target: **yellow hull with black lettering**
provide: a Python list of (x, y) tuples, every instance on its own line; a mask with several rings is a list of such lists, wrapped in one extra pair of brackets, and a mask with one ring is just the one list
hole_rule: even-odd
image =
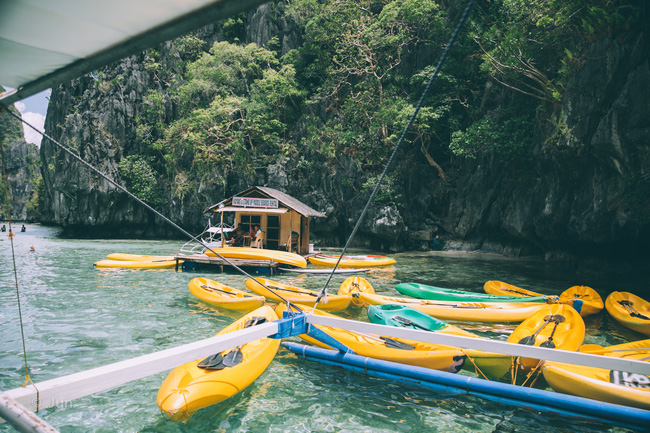
[[(548, 383), (555, 391), (611, 403), (650, 410), (650, 378), (632, 373), (619, 372), (606, 369), (546, 361), (542, 368), (543, 375)], [(601, 351), (588, 351), (587, 353), (630, 359), (648, 361), (650, 360), (650, 340), (647, 339), (603, 348)]]

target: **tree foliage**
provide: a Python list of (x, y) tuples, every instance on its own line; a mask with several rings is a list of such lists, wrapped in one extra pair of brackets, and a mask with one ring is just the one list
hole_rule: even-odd
[(574, 56), (598, 34), (617, 32), (638, 18), (638, 10), (631, 5), (629, 0), (498, 0), (489, 3), (490, 7), (481, 11), (481, 19), (474, 20), (473, 37), (480, 49), (484, 60), (483, 68), (495, 80), (506, 87), (545, 102), (557, 105), (561, 102), (568, 73), (580, 64), (580, 60)]
[[(227, 172), (250, 172), (291, 156), (300, 170), (310, 167), (303, 144), (335, 166), (342, 155), (352, 159), (362, 168), (365, 180), (379, 174), (413, 112), (460, 14), (448, 5), (451, 17), (438, 1), (427, 0), (294, 0), (274, 6), (299, 28), (301, 45), (279, 56), (282, 45), (277, 37), (271, 38), (267, 47), (240, 44), (244, 34), (242, 16), (223, 22), (222, 36), (225, 40), (208, 47), (198, 38), (189, 35), (173, 42), (182, 63), (176, 76), (164, 79), (165, 90), (149, 92), (137, 120), (137, 138), (153, 177), (182, 201), (195, 193), (208, 178), (222, 182)], [(473, 158), (488, 154), (506, 161), (528, 162), (531, 158), (533, 124), (558, 112), (568, 75), (581, 64), (580, 53), (590, 39), (604, 33), (614, 34), (634, 22), (638, 13), (626, 0), (495, 0), (479, 2), (406, 138), (409, 163), (426, 164), (442, 179), (446, 179), (445, 169), (456, 156)], [(164, 72), (158, 51), (147, 52), (147, 71), (160, 80)], [(391, 190), (399, 190), (399, 177), (391, 178)], [(498, 88), (499, 102), (490, 100)]]
[(130, 190), (133, 194), (153, 207), (162, 206), (165, 202), (162, 192), (157, 182), (155, 174), (147, 162), (139, 156), (133, 155), (122, 159), (118, 165), (118, 169), (121, 176), (125, 183), (125, 187)]

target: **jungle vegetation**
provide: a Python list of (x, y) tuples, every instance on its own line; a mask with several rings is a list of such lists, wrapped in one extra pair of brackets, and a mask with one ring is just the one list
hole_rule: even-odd
[[(152, 203), (160, 202), (165, 184), (182, 203), (206, 182), (225, 182), (224, 173), (252, 171), (287, 157), (299, 162), (297, 168), (314, 169), (304, 153), (312, 152), (333, 165), (342, 154), (355, 160), (370, 180), (380, 172), (421, 94), (459, 18), (465, 3), (422, 0), (293, 0), (274, 3), (275, 14), (297, 28), (302, 39), (298, 48), (283, 53), (277, 37), (263, 47), (242, 44), (243, 16), (222, 23), (222, 40), (210, 46), (191, 34), (173, 42), (178, 66), (172, 71), (163, 68), (160, 52), (150, 49), (146, 56), (146, 69), (165, 91), (150, 91), (137, 122), (137, 138), (143, 153), (126, 157), (118, 168), (131, 188)], [(488, 155), (523, 166), (533, 159), (532, 131), (538, 124), (556, 124), (561, 112), (564, 87), (573, 69), (580, 67), (582, 50), (599, 36), (612, 36), (638, 24), (638, 10), (634, 1), (621, 0), (478, 0), (471, 16), (409, 136), (404, 165), (411, 159), (425, 161), (443, 181), (453, 160)], [(175, 116), (168, 116), (170, 105)]]

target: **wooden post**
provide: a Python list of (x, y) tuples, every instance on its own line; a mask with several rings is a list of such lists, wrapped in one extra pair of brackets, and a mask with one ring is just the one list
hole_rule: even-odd
[(300, 242), (299, 251), (300, 254), (304, 255), (309, 253), (309, 247), (310, 219), (309, 217), (301, 216)]
[(220, 232), (221, 243), (221, 247), (225, 247), (224, 237), (223, 228), (223, 212), (220, 212), (221, 216), (220, 223), (220, 228), (221, 234)]

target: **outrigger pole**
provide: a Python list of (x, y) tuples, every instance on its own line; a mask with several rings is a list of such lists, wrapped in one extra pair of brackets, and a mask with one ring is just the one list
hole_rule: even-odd
[[(353, 353), (350, 349), (331, 339), (312, 325), (321, 325), (386, 336), (480, 350), (517, 356), (640, 373), (650, 376), (650, 364), (646, 362), (577, 352), (557, 350), (490, 340), (443, 334), (315, 315), (310, 313), (285, 314), (285, 318), (260, 325), (127, 360), (37, 383), (35, 388), (33, 384), (3, 392), (0, 396), (6, 396), (34, 411), (63, 404), (74, 399), (117, 387), (126, 383), (168, 370), (184, 363), (221, 351), (233, 348), (261, 338), (285, 338), (306, 334), (323, 341), (331, 347), (335, 347), (340, 354)], [(404, 370), (415, 367), (400, 364)], [(650, 422), (650, 411), (641, 411), (646, 413)], [(598, 413), (592, 413), (593, 418), (599, 418)], [(508, 398), (518, 400), (514, 394)]]

